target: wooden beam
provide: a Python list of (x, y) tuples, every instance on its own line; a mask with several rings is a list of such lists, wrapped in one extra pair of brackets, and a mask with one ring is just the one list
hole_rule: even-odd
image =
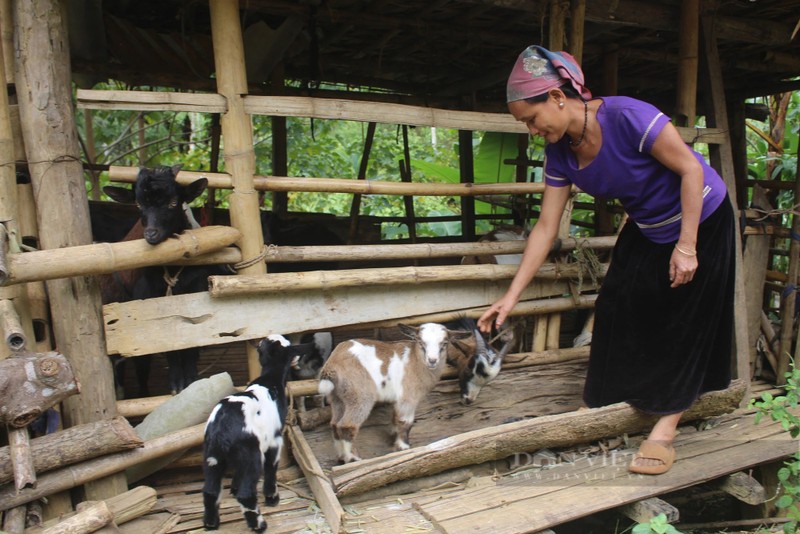
[[(259, 338), (267, 335), (320, 330), (383, 320), (397, 320), (420, 315), (489, 305), (503, 295), (507, 282), (486, 281), (469, 283), (453, 281), (399, 287), (387, 286), (377, 293), (373, 287), (347, 287), (328, 290), (306, 290), (218, 299), (204, 293), (191, 294), (109, 304), (104, 307), (108, 354), (135, 356), (198, 346), (209, 346)], [(560, 296), (570, 292), (565, 282), (549, 283), (534, 282), (523, 292), (522, 301), (551, 296)]]
[(682, 0), (680, 13), (679, 50), (680, 61), (678, 70), (676, 111), (675, 124), (679, 126), (693, 127), (695, 122), (696, 116), (697, 81), (699, 57), (698, 53), (699, 45), (699, 26), (700, 0)]
[[(297, 273), (277, 273), (262, 275), (209, 276), (209, 293), (216, 298), (225, 298), (264, 293), (306, 290), (324, 291), (331, 289), (358, 286), (413, 285), (452, 281), (477, 281), (511, 279), (517, 271), (519, 265), (506, 265), (485, 264), (477, 265), (406, 267), (338, 270), (334, 271), (316, 271)], [(537, 273), (537, 279), (551, 281), (575, 279), (581, 275), (581, 270), (578, 264), (559, 265), (550, 263), (544, 265)]]
[[(704, 92), (708, 102), (707, 120), (725, 132), (729, 132), (726, 101), (713, 17), (705, 15), (702, 19), (704, 62), (706, 73), (703, 77), (707, 84), (707, 88)], [(744, 380), (750, 381), (749, 348), (745, 293), (742, 266), (742, 246), (740, 236), (739, 218), (734, 215), (735, 269), (736, 273), (734, 299), (734, 342), (733, 375)], [(734, 214), (738, 213), (739, 200), (736, 194), (736, 187), (731, 142), (709, 147), (709, 151), (711, 163), (726, 183)]]
[(323, 512), (329, 526), (334, 534), (338, 534), (345, 516), (344, 511), (335, 494), (330, 482), (324, 473), (311, 448), (305, 438), (300, 428), (294, 425), (289, 425), (286, 430), (290, 442), (292, 446), (292, 454), (303, 472), (318, 505)]
[[(321, 119), (348, 120), (386, 124), (402, 124), (457, 129), (528, 134), (527, 128), (507, 113), (492, 113), (438, 109), (422, 106), (340, 99), (291, 96), (266, 96), (248, 95), (243, 98), (245, 112), (252, 115), (303, 117)], [(140, 110), (139, 100), (147, 102), (148, 96), (156, 93), (144, 92), (136, 97), (137, 103), (127, 101), (125, 97), (134, 91), (88, 91), (79, 89), (79, 108), (100, 109)], [(679, 128), (682, 138), (687, 142), (715, 143), (722, 142), (722, 129), (711, 129)], [(179, 106), (172, 98), (169, 109), (174, 110), (213, 113), (218, 112), (215, 106), (184, 108)], [(166, 108), (156, 106), (151, 102), (155, 109), (162, 110)]]
[(766, 489), (753, 477), (743, 472), (737, 472), (720, 479), (716, 484), (718, 488), (744, 503), (752, 505), (760, 505), (768, 500)]
[(672, 505), (661, 499), (653, 497), (625, 505), (619, 508), (620, 513), (631, 519), (637, 523), (646, 523), (655, 517), (661, 514), (665, 515), (667, 523), (674, 523), (680, 520), (680, 514), (678, 509)]

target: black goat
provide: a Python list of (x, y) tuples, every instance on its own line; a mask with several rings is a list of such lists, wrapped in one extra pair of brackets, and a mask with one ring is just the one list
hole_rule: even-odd
[[(114, 200), (123, 203), (136, 203), (140, 210), (141, 235), (150, 245), (155, 245), (194, 226), (188, 210), (188, 203), (198, 197), (207, 187), (207, 179), (201, 178), (187, 185), (179, 184), (175, 178), (181, 166), (159, 166), (154, 168), (140, 168), (134, 188), (106, 186), (103, 191)], [(223, 267), (206, 266), (167, 267), (156, 266), (133, 270), (116, 278), (129, 281), (130, 287), (124, 288), (131, 297), (124, 300), (144, 299), (174, 294), (183, 294), (200, 292), (208, 289), (207, 277), (212, 274), (226, 274)], [(173, 394), (180, 392), (197, 378), (198, 347), (166, 353), (169, 369), (169, 387)], [(147, 380), (149, 373), (149, 357), (136, 357), (140, 395), (147, 396)]]
[(292, 349), (299, 357), (296, 362), (292, 367), (290, 378), (296, 380), (312, 379), (317, 377), (322, 367), (327, 360), (331, 353), (333, 348), (333, 338), (331, 332), (318, 332), (313, 334), (305, 334), (300, 338), (300, 342), (292, 345)]
[(210, 414), (205, 431), (203, 468), (205, 481), (203, 489), (204, 505), (204, 527), (214, 531), (220, 524), (219, 514), (222, 480), (228, 466), (233, 472), (231, 491), (241, 505), (248, 527), (257, 532), (266, 530), (267, 524), (258, 506), (258, 480), (263, 472), (263, 490), (266, 506), (276, 506), (279, 502), (276, 477), (279, 457), (283, 441), (282, 434), (287, 414), (286, 383), (290, 367), (299, 356), (283, 336), (274, 335), (262, 340), (258, 347), (259, 359), (262, 369), (261, 376), (250, 383), (244, 392), (231, 395), (220, 401)]

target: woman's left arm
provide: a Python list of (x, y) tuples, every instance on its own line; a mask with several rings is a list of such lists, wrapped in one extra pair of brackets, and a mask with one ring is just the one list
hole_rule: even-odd
[(650, 153), (660, 162), (681, 177), (681, 232), (670, 261), (669, 274), (672, 288), (692, 281), (698, 265), (696, 254), (697, 234), (703, 203), (704, 176), (702, 167), (692, 152), (683, 141), (678, 131), (672, 123), (668, 123), (658, 135)]

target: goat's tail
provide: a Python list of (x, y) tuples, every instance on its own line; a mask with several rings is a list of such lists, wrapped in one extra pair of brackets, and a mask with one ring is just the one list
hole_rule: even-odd
[(322, 378), (319, 383), (318, 387), (318, 391), (320, 395), (322, 395), (326, 397), (331, 394), (334, 389), (334, 383), (330, 379), (326, 378)]

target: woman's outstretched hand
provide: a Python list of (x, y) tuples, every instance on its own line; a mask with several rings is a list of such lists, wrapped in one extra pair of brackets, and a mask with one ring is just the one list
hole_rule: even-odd
[(477, 324), (482, 333), (491, 333), (493, 326), (499, 328), (505, 321), (508, 315), (517, 303), (519, 299), (508, 295), (505, 295), (489, 307), (481, 316), (478, 320)]

